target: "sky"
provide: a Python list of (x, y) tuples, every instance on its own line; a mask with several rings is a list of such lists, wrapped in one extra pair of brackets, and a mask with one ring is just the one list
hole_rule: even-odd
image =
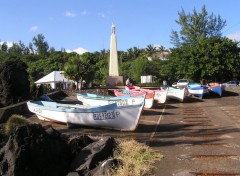
[(239, 13), (240, 1), (236, 0), (40, 0), (0, 0), (0, 42), (13, 42), (17, 43), (22, 42), (27, 46), (37, 34), (42, 34), (49, 45), (57, 50), (65, 49), (72, 51), (87, 51), (91, 52), (100, 51), (104, 49), (108, 50), (110, 46), (111, 27), (113, 23), (116, 25), (117, 49), (122, 51), (126, 51), (131, 47), (146, 48), (149, 44), (158, 46), (161, 45), (168, 49), (174, 47), (170, 42), (170, 37), (172, 30), (179, 31), (180, 27), (176, 22), (179, 17), (178, 12), (183, 10), (187, 13), (192, 14), (194, 9), (200, 13), (203, 6), (205, 5), (208, 13), (219, 16), (227, 21), (227, 25), (222, 31), (223, 35), (240, 42), (240, 22)]

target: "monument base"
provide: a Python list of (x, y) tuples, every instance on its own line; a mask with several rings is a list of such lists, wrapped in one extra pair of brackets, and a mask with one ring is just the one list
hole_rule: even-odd
[(123, 82), (123, 76), (108, 76), (107, 79), (107, 86), (120, 86), (124, 85)]

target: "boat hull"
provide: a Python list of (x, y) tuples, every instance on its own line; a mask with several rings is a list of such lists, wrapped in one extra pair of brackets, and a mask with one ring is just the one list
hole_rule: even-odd
[(123, 89), (115, 89), (114, 92), (114, 94), (118, 97), (129, 95), (134, 97), (135, 96), (146, 95), (144, 103), (144, 108), (152, 108), (154, 104), (154, 97), (155, 93), (154, 91), (150, 92), (140, 91), (131, 91)]
[(179, 100), (177, 101), (184, 102), (184, 100), (186, 96), (186, 90), (185, 88), (181, 89), (170, 87), (169, 86), (167, 94), (167, 98), (172, 99)]
[(209, 85), (207, 86), (210, 93), (214, 93), (220, 96), (222, 96), (222, 93), (223, 89), (221, 84), (215, 83), (209, 83), (211, 84), (207, 84)]
[(208, 87), (202, 85), (196, 84), (189, 84), (188, 87), (188, 91), (190, 95), (198, 96), (198, 97), (202, 99), (202, 97), (203, 99), (205, 95), (209, 93), (208, 91)]
[(110, 104), (115, 103), (119, 106), (134, 105), (135, 105), (139, 104), (144, 103), (145, 97), (145, 95), (133, 96), (135, 97), (128, 95), (129, 96), (115, 97), (103, 96), (99, 96), (95, 94), (91, 94), (87, 93), (83, 94), (77, 93), (77, 99), (80, 101), (85, 105), (106, 105)]
[(137, 92), (135, 91), (148, 92), (154, 92), (154, 101), (158, 102), (156, 103), (160, 103), (162, 104), (166, 102), (167, 96), (167, 91), (168, 93), (167, 89), (152, 89), (154, 90), (150, 89), (145, 89), (138, 86), (125, 86), (125, 88), (126, 90), (132, 92), (130, 91)]
[(105, 128), (118, 130), (125, 131), (134, 131), (138, 124), (141, 114), (144, 105), (119, 106), (113, 104), (102, 106), (91, 106), (78, 105), (60, 104), (53, 102), (45, 102), (41, 101), (31, 102), (30, 101), (26, 103), (28, 107), (31, 112), (35, 113), (40, 120), (47, 120), (60, 122), (68, 124), (80, 125), (101, 128)]

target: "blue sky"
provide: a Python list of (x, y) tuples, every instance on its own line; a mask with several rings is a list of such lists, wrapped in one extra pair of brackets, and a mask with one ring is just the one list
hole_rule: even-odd
[(88, 51), (92, 52), (110, 48), (110, 44), (111, 26), (114, 22), (116, 26), (116, 32), (118, 44), (118, 50), (126, 51), (128, 49), (133, 47), (144, 48), (149, 44), (158, 45), (162, 45), (166, 48), (171, 48), (170, 37), (171, 31), (180, 29), (175, 20), (178, 20), (178, 12), (184, 9), (186, 13), (192, 13), (195, 8), (199, 13), (204, 4), (209, 14), (219, 15), (227, 21), (227, 25), (223, 30), (223, 35), (240, 41), (240, 22), (239, 13), (240, 1), (236, 0), (40, 0), (0, 0), (1, 3), (0, 8), (0, 42), (19, 42), (20, 40), (27, 46), (37, 34), (43, 34), (50, 47), (54, 47), (57, 51), (63, 48), (67, 50), (73, 50), (83, 48)]

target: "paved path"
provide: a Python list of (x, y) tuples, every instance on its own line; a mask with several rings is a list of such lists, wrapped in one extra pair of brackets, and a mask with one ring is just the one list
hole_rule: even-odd
[[(72, 129), (68, 129), (65, 124), (59, 124), (51, 122), (41, 122), (44, 125), (51, 125), (62, 133), (81, 134), (85, 134), (93, 136), (112, 136), (118, 138), (132, 138), (149, 145), (154, 149), (166, 156), (159, 162), (155, 164), (156, 168), (153, 175), (160, 176), (233, 176), (240, 176), (240, 101), (240, 87), (235, 89), (229, 89), (221, 98), (214, 96), (201, 100), (197, 98), (189, 97), (186, 102), (182, 103), (175, 101), (168, 101), (166, 104), (157, 106), (152, 109), (145, 109), (141, 117), (140, 123), (136, 131), (132, 132), (123, 132), (101, 129), (82, 127)], [(34, 116), (29, 119), (35, 123), (40, 121)]]
[[(180, 176), (240, 176), (240, 105), (240, 96), (236, 93), (228, 92), (221, 98), (215, 97), (211, 97), (201, 100), (195, 98), (187, 101), (186, 103), (167, 103), (165, 111), (161, 117), (159, 125), (155, 134), (150, 141), (150, 146), (165, 155), (165, 158), (156, 164), (155, 175), (164, 176), (172, 176), (170, 175)], [(240, 88), (234, 91), (239, 93)]]

